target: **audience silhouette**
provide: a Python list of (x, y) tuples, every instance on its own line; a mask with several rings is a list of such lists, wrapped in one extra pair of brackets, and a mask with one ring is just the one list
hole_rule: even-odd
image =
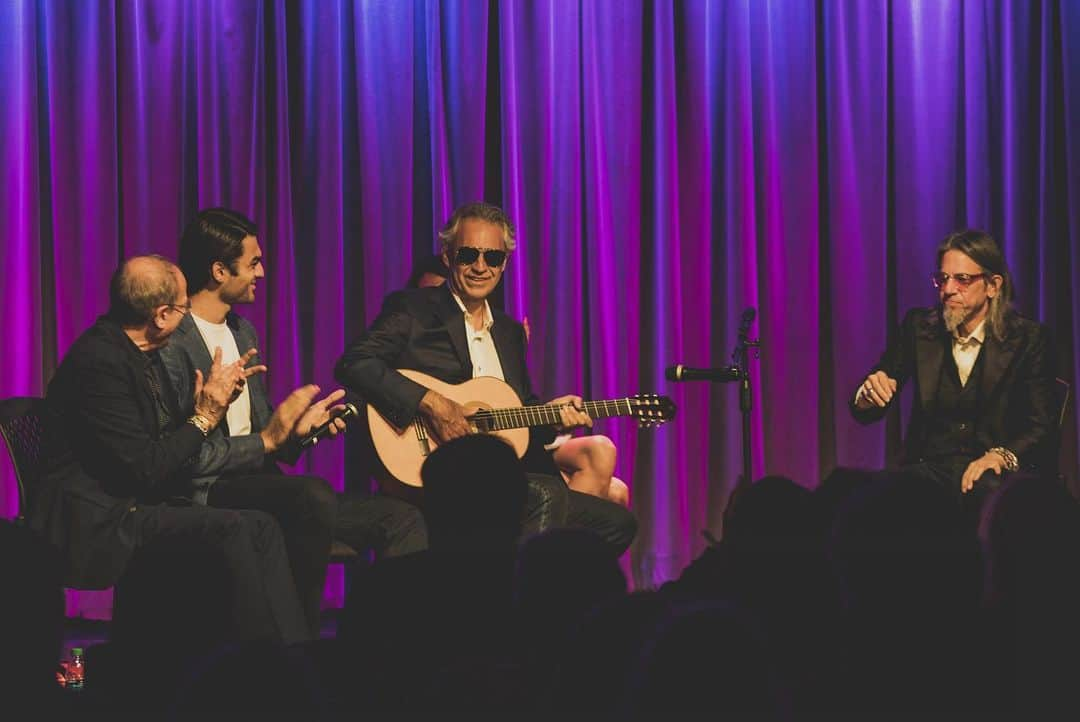
[(167, 548), (137, 560), (140, 585), (120, 589), (111, 641), (88, 649), (87, 692), (66, 694), (54, 682), (64, 614), (58, 556), (28, 529), (0, 522), (3, 577), (18, 581), (3, 597), (5, 699), (31, 702), (45, 720), (89, 711), (114, 719), (269, 718), (427, 720), (438, 718), (613, 721), (710, 717), (744, 720), (1047, 720), (1080, 718), (1080, 703), (1070, 687), (1080, 667), (1080, 505), (1057, 479), (1012, 476), (986, 499), (975, 534), (969, 514), (938, 484), (902, 473), (838, 468), (811, 491), (786, 477), (768, 476), (737, 488), (725, 512), (723, 534), (675, 579), (657, 588), (628, 591), (626, 577), (602, 539), (584, 529), (555, 529), (521, 540), (520, 523), (528, 490), (525, 473), (513, 450), (498, 438), (478, 434), (442, 445), (425, 462), (423, 509), (431, 538), (428, 551), (364, 566), (354, 574), (336, 638), (291, 646), (241, 641), (232, 628), (226, 569), (188, 546), (166, 565)]

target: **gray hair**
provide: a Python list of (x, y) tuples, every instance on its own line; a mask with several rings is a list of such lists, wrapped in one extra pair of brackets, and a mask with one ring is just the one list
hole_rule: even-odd
[(465, 219), (479, 219), (497, 225), (501, 228), (504, 241), (507, 251), (512, 252), (516, 247), (514, 226), (508, 215), (500, 207), (484, 202), (473, 202), (459, 207), (455, 210), (446, 224), (438, 233), (441, 244), (442, 250), (448, 250), (456, 238), (461, 224)]

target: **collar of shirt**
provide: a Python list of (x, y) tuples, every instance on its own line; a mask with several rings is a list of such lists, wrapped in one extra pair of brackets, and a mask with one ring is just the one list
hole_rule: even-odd
[(985, 327), (986, 319), (984, 318), (975, 328), (972, 332), (965, 337), (961, 337), (958, 332), (954, 332), (953, 340), (954, 344), (962, 348), (966, 348), (972, 345), (982, 345), (985, 339)]
[[(489, 331), (494, 322), (490, 307), (486, 299), (484, 302), (484, 319), (482, 331)], [(452, 289), (451, 295), (466, 318), (467, 328), (474, 330), (470, 322), (469, 312), (460, 298)]]

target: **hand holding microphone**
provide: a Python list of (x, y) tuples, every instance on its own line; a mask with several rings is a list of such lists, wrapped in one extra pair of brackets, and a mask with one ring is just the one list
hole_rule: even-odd
[(335, 435), (345, 430), (346, 421), (349, 417), (358, 415), (359, 409), (352, 402), (328, 408), (331, 404), (344, 396), (344, 391), (339, 389), (309, 408), (297, 424), (293, 433), (300, 438), (300, 447), (304, 449), (317, 444), (319, 439), (327, 435)]

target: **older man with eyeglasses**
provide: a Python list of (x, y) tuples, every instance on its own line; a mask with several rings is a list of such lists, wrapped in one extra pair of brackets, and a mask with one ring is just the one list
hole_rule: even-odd
[(915, 396), (904, 445), (903, 470), (943, 485), (976, 510), (988, 490), (999, 485), (1003, 472), (1029, 471), (1043, 474), (1055, 467), (1053, 404), (1054, 364), (1047, 327), (1019, 315), (1011, 306), (1013, 287), (1003, 254), (995, 238), (980, 230), (964, 230), (948, 235), (937, 249), (938, 270), (929, 277), (940, 298), (936, 307), (909, 310), (893, 342), (857, 389), (850, 406), (854, 419), (865, 424), (880, 420), (894, 403), (907, 380), (914, 380)]
[[(182, 497), (188, 493), (189, 465), (210, 433), (220, 425), (249, 378), (265, 370), (264, 365), (249, 365), (250, 353), (228, 363), (218, 350), (205, 374), (198, 371), (186, 398), (180, 398), (169, 380), (160, 355), (191, 308), (186, 281), (179, 268), (161, 256), (139, 256), (126, 260), (111, 277), (109, 311), (73, 343), (48, 387), (47, 405), (62, 447), (49, 455), (41, 481), (29, 500), (28, 523), (64, 554), (66, 585), (83, 589), (104, 588), (119, 582), (137, 552), (152, 545), (169, 549), (211, 549), (227, 571), (227, 590), (206, 590), (230, 605), (232, 629), (222, 631), (229, 639), (295, 642), (311, 639), (297, 593), (282, 532), (272, 515), (252, 509), (227, 510), (189, 506)], [(162, 564), (176, 559), (166, 552)]]

